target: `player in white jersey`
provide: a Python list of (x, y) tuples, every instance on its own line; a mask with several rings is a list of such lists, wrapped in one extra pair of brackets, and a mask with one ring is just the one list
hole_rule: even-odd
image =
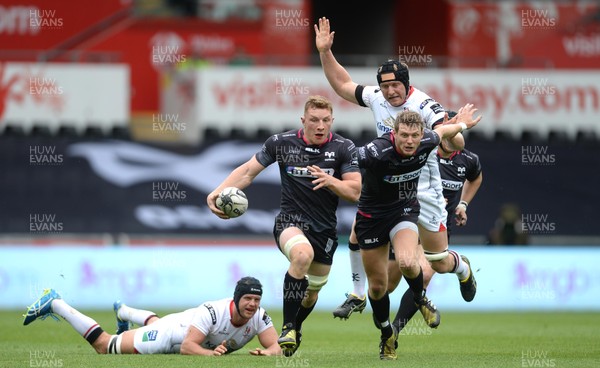
[(106, 334), (95, 320), (81, 313), (69, 305), (52, 289), (47, 289), (39, 299), (29, 307), (24, 319), (25, 326), (39, 318), (44, 319), (49, 316), (58, 320), (55, 314), (66, 320), (100, 354), (172, 354), (218, 356), (239, 350), (257, 336), (262, 347), (249, 351), (253, 355), (274, 355), (281, 354), (281, 350), (277, 342), (278, 336), (270, 317), (260, 305), (262, 293), (262, 284), (254, 277), (244, 277), (237, 282), (233, 297), (204, 303), (197, 307), (160, 318), (153, 312), (131, 308), (119, 302), (114, 303), (118, 324), (131, 322), (143, 326), (114, 335)]
[[(376, 123), (377, 132), (379, 136), (392, 130), (394, 120), (400, 111), (413, 110), (422, 116), (427, 128), (432, 129), (438, 124), (444, 123), (444, 108), (425, 93), (410, 85), (408, 66), (404, 64), (390, 59), (379, 67), (377, 75), (378, 86), (363, 86), (354, 82), (348, 72), (336, 60), (331, 50), (335, 33), (330, 31), (329, 19), (319, 18), (319, 24), (315, 25), (316, 43), (324, 73), (330, 84), (338, 95), (348, 101), (371, 109)], [(446, 231), (446, 221), (447, 215), (436, 154), (434, 149), (428, 157), (426, 166), (422, 170), (418, 185), (418, 197), (421, 207), (418, 224), (420, 240), (427, 258), (431, 263), (431, 267), (424, 270), (424, 280), (426, 286), (433, 275), (431, 268), (439, 273), (456, 273), (458, 277), (462, 296), (467, 301), (473, 300), (476, 292), (476, 283), (468, 259), (452, 250), (448, 250), (448, 241)], [(357, 240), (353, 227), (349, 241), (354, 290), (347, 299), (334, 313), (334, 317), (348, 318), (353, 311), (362, 311), (366, 305), (366, 298), (364, 294), (365, 275), (358, 251)], [(464, 146), (464, 137), (459, 133), (453, 137), (444, 140), (444, 145), (454, 150), (461, 150)], [(455, 118), (447, 123), (458, 123)]]

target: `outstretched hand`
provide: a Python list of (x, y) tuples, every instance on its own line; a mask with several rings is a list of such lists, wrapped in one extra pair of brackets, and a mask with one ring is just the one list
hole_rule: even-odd
[(318, 26), (316, 23), (314, 26), (316, 37), (316, 46), (319, 52), (323, 53), (329, 51), (333, 44), (334, 36), (335, 32), (330, 32), (330, 24), (328, 19), (324, 17), (318, 19)]
[(452, 119), (450, 121), (454, 120), (458, 123), (462, 122), (466, 124), (467, 128), (471, 128), (478, 124), (482, 117), (481, 115), (473, 119), (473, 114), (479, 110), (475, 108), (473, 104), (468, 103), (459, 109), (456, 116)]

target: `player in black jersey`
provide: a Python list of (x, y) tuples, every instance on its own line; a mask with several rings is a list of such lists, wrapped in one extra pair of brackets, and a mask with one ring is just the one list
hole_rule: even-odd
[[(472, 201), (482, 182), (482, 172), (479, 157), (474, 153), (466, 149), (458, 151), (453, 151), (442, 141), (438, 147), (437, 156), (441, 175), (444, 197), (447, 203), (446, 208), (448, 214), (447, 225), (448, 240), (450, 236), (453, 222), (458, 226), (466, 226), (467, 218), (466, 212), (468, 204)], [(412, 292), (409, 287), (401, 298), (401, 302), (393, 324), (399, 333), (419, 309), (414, 305)], [(400, 281), (401, 277), (395, 269), (390, 268), (390, 284), (388, 289), (393, 291)], [(421, 259), (421, 263), (431, 277), (435, 272), (426, 264), (426, 259)], [(458, 114), (454, 111), (448, 111), (448, 117), (451, 118)], [(392, 253), (390, 260), (394, 259)], [(427, 279), (427, 273), (424, 278)]]
[(368, 298), (371, 305), (376, 326), (381, 330), (380, 359), (391, 360), (396, 359), (397, 333), (389, 320), (390, 301), (388, 291), (388, 258), (390, 243), (394, 249), (396, 260), (414, 296), (414, 302), (421, 312), (427, 324), (431, 327), (437, 327), (441, 319), (436, 307), (426, 298), (423, 281), (423, 272), (419, 262), (423, 250), (419, 246), (419, 234), (417, 225), (420, 208), (417, 192), (419, 177), (430, 153), (439, 145), (440, 141), (477, 124), (481, 118), (472, 119), (475, 109), (469, 104), (459, 110), (458, 124), (440, 125), (434, 130), (425, 129), (423, 119), (419, 113), (410, 111), (399, 113), (395, 121), (393, 132), (382, 136), (358, 149), (358, 160), (362, 175), (362, 186), (356, 219), (355, 228), (368, 281)]
[[(448, 213), (447, 225), (448, 231), (448, 237), (450, 237), (452, 224), (459, 226), (465, 226), (467, 222), (467, 208), (479, 189), (483, 180), (481, 163), (478, 155), (467, 149), (463, 149), (459, 151), (453, 151), (442, 142), (438, 148), (438, 159), (440, 171), (442, 179), (443, 194), (446, 199), (447, 203), (446, 209)], [(452, 117), (457, 113), (453, 111), (449, 111), (447, 116)]]
[(213, 213), (224, 219), (229, 218), (216, 207), (216, 198), (224, 187), (246, 188), (260, 172), (273, 163), (278, 163), (281, 180), (281, 196), (280, 213), (276, 216), (273, 234), (280, 251), (286, 256), (290, 263), (284, 279), (283, 298), (283, 329), (278, 341), (285, 356), (292, 356), (301, 342), (301, 325), (314, 308), (319, 291), (327, 281), (334, 253), (338, 245), (336, 212), (340, 198), (352, 202), (357, 202), (360, 194), (361, 178), (356, 156), (356, 148), (353, 142), (331, 131), (333, 109), (330, 101), (320, 96), (310, 96), (305, 105), (304, 114), (301, 119), (304, 128), (273, 135), (264, 144), (261, 151), (233, 171), (207, 198), (208, 205)]

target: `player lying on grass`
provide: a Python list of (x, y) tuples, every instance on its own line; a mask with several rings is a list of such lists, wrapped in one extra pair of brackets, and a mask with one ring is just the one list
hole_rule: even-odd
[[(244, 277), (237, 282), (233, 297), (204, 303), (197, 307), (160, 318), (152, 312), (130, 308), (120, 302), (115, 302), (114, 307), (117, 317), (118, 330), (116, 335), (111, 335), (104, 331), (96, 321), (71, 307), (52, 289), (46, 289), (41, 297), (29, 307), (24, 319), (25, 326), (39, 318), (44, 319), (49, 316), (57, 320), (56, 314), (66, 320), (100, 354), (162, 354), (177, 353), (188, 355), (220, 356), (240, 349), (257, 336), (264, 349), (258, 348), (249, 351), (253, 355), (276, 355), (282, 353), (277, 341), (278, 336), (270, 318), (264, 309), (260, 307), (262, 288), (260, 281), (252, 277)], [(129, 321), (144, 326), (128, 331)]]

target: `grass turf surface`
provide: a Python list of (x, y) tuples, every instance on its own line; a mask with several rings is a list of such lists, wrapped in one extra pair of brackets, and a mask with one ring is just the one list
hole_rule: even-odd
[[(176, 368), (187, 366), (235, 368), (258, 367), (370, 367), (378, 365), (389, 365), (404, 367), (600, 367), (600, 313), (566, 312), (486, 313), (442, 313), (442, 322), (437, 330), (429, 330), (418, 314), (399, 337), (398, 362), (380, 362), (378, 355), (379, 334), (373, 325), (370, 312), (353, 315), (349, 321), (334, 320), (330, 312), (313, 312), (304, 325), (302, 345), (294, 357), (251, 357), (246, 351), (260, 345), (256, 338), (241, 350), (222, 357), (196, 357), (176, 355), (109, 355), (98, 355), (63, 319), (59, 324), (51, 319), (36, 321), (28, 326), (21, 325), (23, 311), (0, 311), (0, 367), (84, 367), (105, 368), (145, 367)], [(88, 315), (98, 321), (108, 333), (113, 333), (115, 328), (113, 311), (89, 311)], [(281, 324), (281, 312), (274, 311), (271, 315), (279, 332)], [(162, 311), (161, 315), (175, 311)]]

